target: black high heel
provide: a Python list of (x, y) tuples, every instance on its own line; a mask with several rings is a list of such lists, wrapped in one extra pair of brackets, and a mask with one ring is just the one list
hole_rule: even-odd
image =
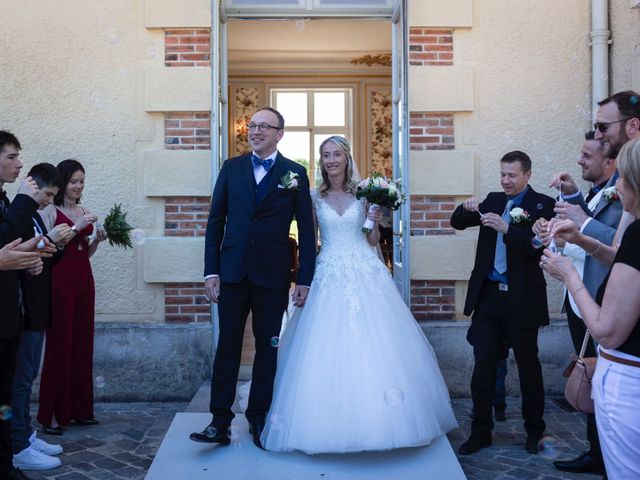
[(41, 425), (41, 429), (43, 433), (50, 435), (53, 435), (58, 436), (62, 435), (64, 431), (63, 427), (59, 425), (55, 427), (53, 427), (45, 425)]

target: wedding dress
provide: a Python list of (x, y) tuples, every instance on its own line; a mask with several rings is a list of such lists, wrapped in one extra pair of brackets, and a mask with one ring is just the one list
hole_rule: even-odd
[(324, 199), (311, 192), (320, 231), (321, 249), (317, 259), (315, 274), (304, 309), (296, 309), (279, 339), (278, 364), (272, 404), (261, 439), (265, 448), (272, 451), (299, 450), (310, 454), (355, 452), (427, 445), (434, 439), (457, 426), (451, 407), (448, 392), (432, 348), (399, 294), (390, 274), (361, 230), (365, 215), (364, 200), (355, 200), (341, 215)]

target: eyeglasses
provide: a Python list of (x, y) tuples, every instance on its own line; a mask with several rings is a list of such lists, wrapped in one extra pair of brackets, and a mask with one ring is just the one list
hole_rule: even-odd
[(624, 118), (619, 120), (610, 122), (598, 122), (593, 124), (594, 128), (594, 130), (598, 130), (602, 133), (606, 133), (610, 125), (617, 123), (623, 122), (629, 120), (629, 118)]
[(259, 124), (250, 123), (248, 126), (249, 131), (253, 132), (256, 131), (263, 132), (269, 129), (280, 130), (281, 130), (281, 128), (277, 126), (273, 126), (265, 123)]

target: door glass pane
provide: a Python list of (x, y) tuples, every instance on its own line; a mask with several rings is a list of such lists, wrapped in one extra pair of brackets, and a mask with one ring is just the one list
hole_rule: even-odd
[(276, 108), (283, 116), (285, 120), (285, 126), (307, 126), (307, 94), (304, 92), (276, 92)]
[(318, 92), (314, 94), (314, 124), (317, 126), (345, 126), (346, 122), (345, 99), (345, 92)]
[(309, 132), (285, 132), (285, 133), (282, 139), (278, 144), (278, 149), (284, 156), (297, 162), (304, 166), (309, 172), (310, 162), (309, 156), (310, 140), (310, 136)]

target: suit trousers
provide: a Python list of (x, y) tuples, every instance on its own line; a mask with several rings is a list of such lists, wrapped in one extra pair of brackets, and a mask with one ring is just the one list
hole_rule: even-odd
[(468, 337), (474, 347), (474, 367), (471, 382), (471, 390), (475, 416), (472, 423), (472, 433), (482, 436), (489, 436), (493, 428), (492, 409), (495, 395), (496, 375), (496, 368), (503, 354), (505, 341), (511, 346), (518, 368), (522, 399), (522, 411), (525, 429), (529, 435), (542, 435), (546, 427), (543, 419), (544, 407), (544, 391), (541, 367), (538, 357), (538, 348), (537, 343), (538, 327), (519, 327), (513, 323), (513, 316), (508, 307), (508, 292), (500, 291), (496, 282), (485, 281), (481, 289), (478, 303), (475, 309)]
[[(567, 315), (568, 324), (573, 344), (577, 355), (580, 353), (586, 330), (585, 324), (581, 318), (576, 315), (571, 306), (568, 298), (565, 298), (565, 308)], [(590, 445), (589, 454), (594, 457), (601, 458), (602, 454), (598, 435), (595, 414), (586, 414), (586, 419), (587, 439)], [(593, 339), (590, 337), (588, 343), (585, 356), (593, 358), (596, 354)]]
[[(11, 399), (12, 383), (16, 362), (16, 357), (20, 340), (20, 336), (8, 339), (0, 339), (0, 405), (4, 407), (11, 405)], [(2, 418), (0, 421), (0, 478), (8, 478), (11, 471), (13, 471), (11, 437), (11, 422), (9, 418)]]
[(218, 307), (220, 330), (218, 343), (213, 365), (210, 409), (214, 419), (214, 426), (220, 431), (226, 430), (234, 417), (231, 408), (234, 402), (241, 358), (244, 331), (248, 312), (252, 311), (252, 325), (255, 342), (255, 354), (252, 372), (252, 380), (248, 406), (245, 415), (250, 422), (263, 421), (270, 407), (277, 362), (277, 343), (280, 333), (283, 315), (288, 303), (288, 290), (267, 288), (252, 284), (247, 277), (238, 284), (222, 282)]

